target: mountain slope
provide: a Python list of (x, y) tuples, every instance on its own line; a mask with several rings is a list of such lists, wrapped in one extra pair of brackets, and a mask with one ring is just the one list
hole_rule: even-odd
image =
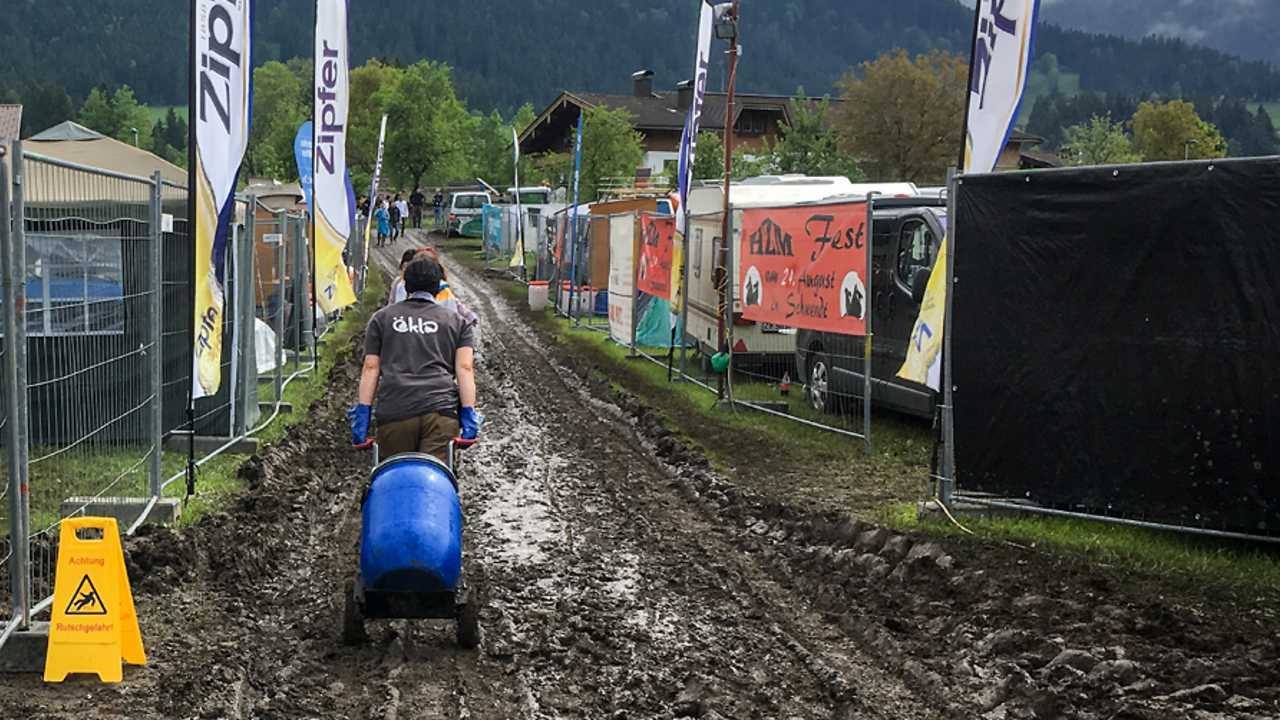
[[(647, 0), (643, 4), (603, 3), (593, 0), (491, 0), (468, 3), (419, 2), (412, 0), (361, 0), (353, 5), (351, 32), (356, 62), (374, 56), (408, 62), (427, 56), (457, 67), (459, 90), (475, 108), (510, 107), (524, 102), (545, 103), (562, 87), (625, 92), (631, 71), (644, 67), (656, 70), (660, 88), (690, 76), (696, 0)], [(175, 0), (103, 0), (90, 4), (72, 0), (9, 0), (0, 16), (0, 36), (8, 39), (0, 59), (0, 84), (21, 79), (53, 79), (81, 97), (94, 85), (128, 83), (149, 103), (171, 104), (185, 101), (186, 3)], [(845, 69), (897, 46), (916, 53), (936, 49), (967, 53), (972, 14), (955, 0), (773, 0), (744, 3), (742, 88), (788, 95), (801, 85), (813, 93), (829, 92)], [(1143, 95), (1151, 93), (1224, 94), (1259, 100), (1280, 99), (1280, 73), (1263, 62), (1247, 62), (1172, 40), (1127, 41), (1046, 26), (1041, 31), (1039, 51), (1056, 53), (1065, 69), (1081, 73), (1083, 88)], [(257, 62), (309, 55), (314, 0), (261, 1), (257, 3)], [(711, 74), (713, 88), (723, 81), (719, 67)]]
[(1225, 0), (1218, 2), (1183, 2), (1167, 0), (1053, 0), (1045, 3), (1043, 14), (1046, 21), (1091, 32), (1117, 33), (1131, 38), (1158, 35), (1180, 38), (1247, 58), (1269, 61), (1280, 65), (1280, 44), (1276, 40), (1276, 33), (1280, 26), (1280, 4), (1270, 0)]

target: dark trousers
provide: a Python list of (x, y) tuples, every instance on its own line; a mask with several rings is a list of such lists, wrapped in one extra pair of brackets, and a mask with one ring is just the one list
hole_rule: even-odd
[(377, 437), (380, 456), (385, 458), (404, 453), (422, 453), (432, 455), (444, 462), (448, 463), (448, 450), (450, 442), (458, 437), (461, 427), (457, 419), (443, 414), (432, 413), (427, 415), (391, 422), (378, 422)]

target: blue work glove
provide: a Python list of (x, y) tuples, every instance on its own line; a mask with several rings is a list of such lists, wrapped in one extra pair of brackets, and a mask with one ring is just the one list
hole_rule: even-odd
[(484, 421), (484, 416), (478, 413), (474, 407), (463, 407), (459, 417), (462, 430), (461, 438), (464, 440), (472, 441), (477, 439), (481, 426)]
[(371, 421), (371, 406), (362, 404), (351, 407), (347, 412), (350, 423), (352, 442), (352, 446), (361, 447), (367, 445), (369, 429)]

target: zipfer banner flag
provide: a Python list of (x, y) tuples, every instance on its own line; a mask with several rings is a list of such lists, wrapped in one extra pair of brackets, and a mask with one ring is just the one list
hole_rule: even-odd
[[(977, 19), (971, 59), (969, 88), (963, 150), (963, 172), (967, 174), (993, 172), (1019, 114), (1033, 55), (1040, 0), (979, 0), (976, 7)], [(909, 344), (906, 361), (898, 373), (898, 377), (930, 387), (936, 391), (941, 389), (941, 363), (947, 302), (946, 263), (950, 242), (944, 238)]]
[(351, 231), (352, 210), (347, 185), (346, 143), (349, 97), (348, 0), (318, 0), (316, 13), (313, 169), (313, 215), (317, 303), (326, 314), (353, 304), (356, 300), (343, 256)]
[(234, 195), (242, 159), (247, 148), (252, 114), (252, 38), (253, 0), (194, 0), (192, 32), (192, 105), (189, 110), (194, 141), (190, 157), (195, 227), (195, 297), (192, 400), (216, 394), (220, 386), (228, 240)]
[(684, 239), (687, 231), (688, 207), (688, 195), (692, 182), (701, 116), (707, 84), (714, 17), (714, 8), (710, 2), (704, 0), (700, 4), (699, 30), (695, 58), (694, 90), (692, 104), (684, 126), (680, 148), (678, 169), (679, 201), (675, 228), (672, 289), (669, 294), (674, 313), (683, 303), (683, 283), (680, 277), (684, 266)]

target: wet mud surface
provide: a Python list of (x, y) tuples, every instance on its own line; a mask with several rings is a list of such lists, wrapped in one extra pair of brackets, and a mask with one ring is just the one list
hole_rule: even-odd
[(690, 717), (787, 720), (877, 718), (1280, 718), (1280, 647), (1275, 616), (1263, 610), (1230, 614), (1212, 606), (1152, 595), (1076, 564), (997, 544), (980, 553), (892, 533), (836, 514), (815, 514), (759, 497), (722, 477), (668, 433), (642, 400), (615, 389), (596, 371), (560, 354), (521, 319), (489, 282), (450, 262), (454, 288), (482, 318), (479, 372), (485, 439), (461, 463), (468, 577), (482, 599), (480, 650), (460, 650), (450, 625), (425, 621), (370, 622), (368, 643), (351, 649), (340, 642), (343, 587), (356, 569), (360, 494), (371, 458), (349, 448), (343, 412), (354, 396), (359, 347), (333, 369), (332, 392), (288, 438), (243, 469), (252, 489), (229, 509), (181, 532), (156, 529), (128, 542), (127, 552), (150, 662), (113, 688), (81, 680), (46, 687), (34, 676), (8, 676), (0, 684), (0, 718), (580, 718), (593, 720)]

